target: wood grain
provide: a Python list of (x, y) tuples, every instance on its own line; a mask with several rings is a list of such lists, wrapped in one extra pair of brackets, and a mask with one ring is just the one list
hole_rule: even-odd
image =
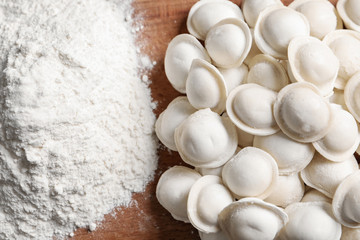
[[(134, 194), (133, 201), (130, 207), (126, 208), (118, 208), (112, 213), (106, 216), (104, 221), (100, 224), (96, 231), (90, 232), (84, 229), (79, 229), (75, 234), (74, 240), (171, 240), (197, 240), (199, 239), (197, 230), (190, 225), (174, 220), (168, 212), (163, 209), (156, 199), (155, 194), (156, 184), (162, 172), (174, 165), (185, 165), (181, 160), (177, 153), (163, 149), (159, 149), (159, 163), (154, 180), (147, 187), (145, 192)], [(157, 115), (164, 110), (171, 100), (180, 94), (173, 89), (167, 80), (164, 72), (163, 61), (165, 52), (168, 44), (172, 38), (181, 33), (187, 32), (185, 23), (188, 12), (191, 7), (197, 0), (134, 0), (135, 15), (141, 16), (144, 28), (139, 39), (139, 44), (143, 47), (143, 51), (149, 55), (157, 64), (149, 74), (149, 77), (152, 82), (151, 86), (153, 99), (157, 101), (158, 106), (155, 112)], [(292, 0), (284, 0), (285, 5), (289, 4)], [(233, 2), (240, 5), (241, 0), (233, 1)], [(337, 1), (333, 0), (330, 2), (334, 3)]]

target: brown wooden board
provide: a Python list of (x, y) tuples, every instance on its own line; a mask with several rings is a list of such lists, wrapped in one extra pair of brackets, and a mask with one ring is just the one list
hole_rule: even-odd
[[(190, 225), (174, 220), (171, 216), (157, 201), (155, 194), (156, 184), (161, 174), (170, 167), (176, 165), (185, 165), (181, 160), (178, 154), (167, 150), (164, 147), (159, 150), (159, 163), (154, 180), (147, 187), (145, 192), (134, 194), (131, 206), (127, 208), (118, 208), (112, 213), (105, 216), (105, 219), (94, 232), (89, 232), (85, 229), (79, 229), (75, 234), (74, 240), (112, 240), (116, 239), (121, 240), (197, 240), (199, 239), (197, 230)], [(187, 32), (186, 27), (186, 20), (189, 9), (197, 0), (134, 0), (135, 15), (140, 15), (142, 24), (144, 27), (140, 34), (139, 43), (143, 47), (143, 51), (149, 55), (152, 60), (157, 62), (156, 66), (151, 71), (148, 75), (152, 82), (151, 86), (153, 99), (159, 104), (155, 112), (157, 115), (163, 111), (172, 99), (181, 95), (172, 88), (165, 75), (163, 61), (167, 45), (173, 37), (181, 33)], [(292, 1), (290, 0), (282, 1), (287, 5)], [(237, 0), (233, 3), (240, 4), (241, 0)], [(337, 0), (331, 0), (333, 4)]]

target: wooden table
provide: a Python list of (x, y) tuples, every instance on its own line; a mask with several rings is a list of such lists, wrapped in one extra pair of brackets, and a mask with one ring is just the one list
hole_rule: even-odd
[[(176, 165), (184, 165), (177, 153), (168, 151), (162, 148), (159, 152), (159, 163), (154, 180), (147, 187), (145, 192), (140, 194), (134, 194), (133, 201), (130, 207), (117, 209), (113, 213), (106, 216), (104, 222), (93, 232), (89, 232), (84, 229), (79, 229), (75, 234), (74, 240), (112, 240), (116, 239), (121, 240), (197, 240), (199, 239), (197, 230), (190, 225), (174, 220), (171, 216), (157, 201), (155, 194), (156, 184), (161, 174), (170, 167)], [(157, 115), (163, 111), (172, 99), (180, 94), (173, 89), (165, 76), (163, 63), (164, 55), (168, 44), (172, 38), (181, 33), (186, 33), (186, 19), (188, 12), (191, 7), (197, 0), (134, 0), (135, 15), (141, 15), (143, 19), (142, 24), (144, 27), (139, 40), (140, 44), (143, 45), (143, 50), (157, 63), (153, 70), (150, 72), (149, 77), (152, 82), (151, 88), (153, 98), (158, 102), (158, 106), (155, 112)], [(282, 0), (287, 6), (292, 0)], [(233, 3), (240, 4), (241, 0), (234, 0)], [(337, 0), (330, 0), (333, 3)]]

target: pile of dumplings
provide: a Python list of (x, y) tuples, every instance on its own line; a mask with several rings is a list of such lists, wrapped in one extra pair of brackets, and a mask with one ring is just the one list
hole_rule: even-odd
[(192, 224), (198, 230), (201, 240), (259, 240), (276, 239), (285, 240), (300, 239), (333, 240), (360, 239), (360, 171), (354, 152), (359, 151), (360, 133), (360, 0), (338, 0), (336, 7), (326, 0), (295, 0), (287, 7), (279, 0), (243, 0), (241, 7), (227, 0), (200, 0), (192, 6), (187, 19), (188, 34), (178, 35), (169, 43), (164, 60), (166, 75), (170, 83), (181, 95), (173, 100), (158, 118), (155, 127), (157, 136), (166, 147), (179, 153), (182, 160), (192, 167), (174, 166), (164, 172), (157, 183), (156, 196), (161, 205), (177, 220)]

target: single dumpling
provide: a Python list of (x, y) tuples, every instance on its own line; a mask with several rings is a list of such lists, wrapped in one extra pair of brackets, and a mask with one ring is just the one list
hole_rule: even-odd
[(331, 204), (324, 202), (300, 202), (298, 203), (294, 203), (285, 208), (285, 212), (286, 212), (289, 218), (288, 222), (280, 232), (278, 239), (281, 240), (306, 239), (327, 240), (339, 240), (341, 235), (341, 224), (337, 222), (332, 212)]
[(223, 209), (219, 215), (219, 223), (221, 228), (230, 240), (249, 239), (273, 240), (277, 235), (280, 229), (285, 225), (288, 220), (287, 214), (285, 213), (283, 209), (271, 204), (256, 198), (244, 198), (230, 204), (230, 205)]
[(287, 59), (287, 51), (290, 41), (294, 38), (298, 36), (310, 36), (310, 26), (308, 21), (304, 15), (290, 8), (278, 6), (273, 6), (265, 9), (261, 12), (259, 16), (255, 26), (254, 35), (255, 41), (258, 47), (263, 53), (268, 54), (276, 58), (283, 59)]
[(318, 89), (312, 84), (305, 82), (299, 82), (297, 83), (293, 83), (285, 87), (280, 91), (274, 104), (274, 115), (277, 123), (281, 130), (289, 137), (300, 142), (312, 142), (320, 139), (325, 136), (330, 129), (333, 119), (333, 114), (329, 102), (324, 99)]
[(237, 135), (235, 127), (229, 119), (225, 117), (220, 117), (217, 113), (213, 112), (209, 109), (202, 109), (192, 114), (176, 128), (174, 138), (175, 136), (175, 143), (179, 153), (183, 161), (195, 167), (200, 167), (213, 168), (221, 166), (232, 157), (237, 147)]

